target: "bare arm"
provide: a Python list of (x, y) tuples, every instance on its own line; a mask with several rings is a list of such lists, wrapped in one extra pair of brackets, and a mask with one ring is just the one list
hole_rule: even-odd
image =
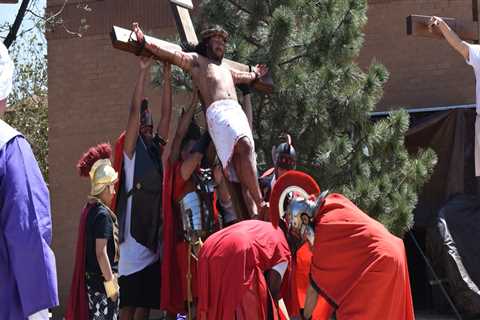
[[(114, 279), (114, 277), (108, 257), (107, 252), (107, 239), (96, 239), (95, 243), (95, 247), (96, 257), (100, 267), (103, 276), (105, 280), (106, 281), (110, 281)], [(114, 301), (117, 298), (113, 298)]]
[(166, 46), (162, 47), (155, 44), (146, 42), (143, 32), (139, 27), (138, 23), (133, 23), (133, 30), (135, 33), (138, 42), (141, 44), (145, 41), (144, 46), (148, 50), (162, 61), (167, 61), (180, 67), (185, 71), (189, 72), (192, 68), (197, 57), (199, 56), (195, 53), (186, 53), (182, 51), (176, 50), (170, 47)]
[(247, 117), (249, 125), (251, 130), (253, 130), (253, 112), (251, 100), (251, 93), (244, 95), (243, 101), (243, 105), (244, 111)]
[(268, 68), (264, 65), (258, 65), (253, 68), (251, 72), (245, 72), (239, 71), (235, 69), (230, 69), (231, 74), (235, 84), (250, 84), (256, 80), (262, 77), (266, 74), (268, 73)]
[(172, 102), (171, 77), (171, 65), (166, 62), (164, 63), (163, 74), (164, 76), (163, 83), (161, 119), (159, 124), (157, 128), (157, 133), (162, 139), (166, 140), (168, 136), (169, 130), (169, 125), (171, 120)]
[(443, 19), (434, 16), (431, 19), (428, 26), (430, 30), (433, 27), (437, 27), (450, 45), (458, 52), (463, 56), (465, 60), (469, 61), (469, 48), (467, 43), (461, 40), (457, 34), (453, 31)]
[(318, 294), (316, 290), (313, 287), (310, 283), (307, 289), (306, 298), (304, 308), (304, 314), (305, 318), (309, 319), (311, 317), (314, 310), (316, 306), (318, 298)]
[(187, 131), (194, 113), (195, 112), (195, 108), (198, 102), (198, 97), (195, 87), (194, 89), (191, 102), (187, 110), (183, 114), (178, 124), (176, 132), (174, 134), (173, 138), (168, 141), (167, 145), (163, 154), (163, 161), (168, 161), (171, 163), (175, 162), (178, 158), (179, 155), (181, 142)]
[(189, 155), (189, 156), (182, 164), (180, 169), (182, 178), (184, 181), (189, 180), (195, 170), (202, 160), (204, 155), (201, 153), (193, 153)]
[(133, 157), (134, 152), (139, 133), (140, 123), (140, 113), (141, 103), (144, 96), (144, 84), (148, 74), (149, 69), (153, 61), (151, 58), (141, 58), (140, 63), (140, 70), (138, 78), (132, 99), (127, 126), (125, 137), (124, 151), (130, 159)]

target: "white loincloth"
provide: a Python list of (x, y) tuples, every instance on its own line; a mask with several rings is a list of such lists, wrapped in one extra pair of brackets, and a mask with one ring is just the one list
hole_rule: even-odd
[[(239, 103), (234, 100), (219, 100), (211, 104), (206, 111), (206, 116), (209, 132), (216, 149), (219, 158), (226, 173), (229, 180), (239, 182), (231, 161), (235, 146), (239, 139), (247, 136), (254, 150), (254, 142), (252, 132), (245, 113)], [(252, 154), (252, 161), (254, 161), (254, 166), (256, 167), (254, 152)]]

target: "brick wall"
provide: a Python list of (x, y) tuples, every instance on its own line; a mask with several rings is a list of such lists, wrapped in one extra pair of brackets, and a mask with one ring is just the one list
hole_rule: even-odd
[[(62, 307), (56, 311), (57, 316), (62, 314), (68, 293), (73, 267), (74, 250), (80, 211), (85, 201), (89, 187), (87, 179), (80, 179), (75, 172), (76, 161), (89, 146), (104, 141), (113, 141), (126, 124), (129, 103), (138, 70), (138, 62), (135, 56), (112, 49), (108, 33), (112, 25), (128, 26), (133, 21), (138, 21), (151, 34), (161, 37), (176, 33), (166, 0), (96, 0), (70, 0), (62, 15), (69, 30), (77, 32), (80, 26), (89, 25), (81, 39), (69, 34), (61, 26), (48, 34), (49, 82), (49, 144), (50, 184), (54, 229), (53, 247), (56, 254)], [(473, 74), (460, 57), (442, 41), (407, 37), (405, 33), (405, 18), (409, 13), (446, 15), (463, 19), (472, 19), (471, 0), (403, 1), (371, 0), (369, 11), (369, 22), (366, 28), (365, 46), (358, 60), (363, 67), (367, 67), (374, 58), (386, 65), (392, 75), (385, 89), (385, 95), (379, 106), (379, 111), (400, 106), (417, 107), (472, 103), (474, 99), (474, 81)], [(64, 0), (48, 0), (47, 12), (56, 12), (62, 5)], [(159, 105), (160, 94), (149, 87), (147, 93), (154, 107)], [(93, 10), (87, 12), (78, 7), (86, 4)]]

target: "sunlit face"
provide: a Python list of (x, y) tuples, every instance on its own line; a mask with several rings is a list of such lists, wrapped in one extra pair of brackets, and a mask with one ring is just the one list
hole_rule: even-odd
[(225, 40), (222, 36), (216, 35), (210, 38), (209, 42), (209, 46), (211, 58), (212, 58), (219, 61), (223, 59), (225, 51), (225, 44), (226, 46)]
[(106, 187), (102, 192), (100, 196), (100, 197), (105, 204), (110, 204), (112, 201), (115, 194), (116, 194), (115, 189), (115, 182)]

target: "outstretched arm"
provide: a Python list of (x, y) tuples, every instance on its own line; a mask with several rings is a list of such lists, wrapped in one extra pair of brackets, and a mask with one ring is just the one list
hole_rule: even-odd
[(245, 72), (239, 71), (235, 69), (230, 69), (232, 76), (233, 79), (235, 84), (249, 84), (262, 77), (266, 74), (268, 73), (268, 69), (266, 65), (258, 65), (253, 68), (251, 72)]
[(129, 158), (132, 159), (134, 152), (139, 133), (140, 123), (140, 115), (141, 103), (144, 96), (144, 84), (147, 77), (149, 69), (153, 61), (153, 58), (146, 58), (142, 57), (140, 60), (140, 70), (139, 74), (132, 99), (127, 126), (125, 137), (124, 151)]
[(463, 56), (465, 60), (469, 61), (469, 48), (467, 43), (461, 40), (457, 34), (452, 30), (444, 20), (438, 17), (433, 16), (428, 25), (430, 31), (433, 27), (437, 27), (450, 45), (458, 52)]
[(171, 64), (165, 61), (163, 69), (163, 74), (164, 76), (163, 83), (161, 119), (159, 124), (157, 128), (157, 133), (162, 139), (166, 141), (168, 136), (169, 130), (169, 125), (171, 120), (172, 102), (171, 77)]
[(249, 85), (245, 84), (241, 84), (237, 86), (242, 92), (243, 96), (243, 100), (242, 107), (247, 117), (248, 122), (251, 130), (253, 130), (253, 110), (251, 100), (251, 90)]
[(173, 49), (166, 46), (164, 47), (157, 46), (156, 44), (146, 42), (144, 34), (136, 21), (133, 25), (133, 32), (135, 33), (138, 43), (157, 57), (163, 61), (167, 61), (178, 66), (185, 71), (189, 72), (192, 68), (197, 57), (199, 56), (195, 53), (186, 53), (182, 51)]

